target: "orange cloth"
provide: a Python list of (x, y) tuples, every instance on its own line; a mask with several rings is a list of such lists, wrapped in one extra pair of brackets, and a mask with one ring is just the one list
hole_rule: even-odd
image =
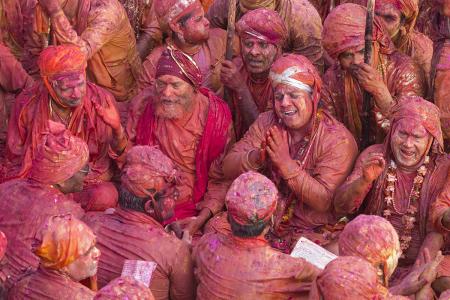
[(249, 171), (241, 175), (233, 182), (228, 191), (225, 200), (228, 214), (237, 224), (244, 225), (256, 225), (262, 222), (267, 223), (270, 219), (275, 211), (278, 195), (277, 187), (266, 177), (256, 172)]
[(99, 291), (94, 298), (94, 300), (155, 300), (150, 290), (146, 286), (139, 282), (129, 277), (119, 277), (110, 282), (110, 283)]
[(153, 273), (150, 288), (156, 300), (184, 300), (193, 299), (194, 288), (193, 275), (193, 267), (189, 249), (184, 242), (167, 233), (159, 223), (144, 213), (118, 208), (112, 213), (88, 213), (84, 220), (92, 229), (97, 237), (97, 246), (101, 252), (97, 275), (99, 287), (105, 286), (112, 280), (121, 275), (123, 264), (126, 259), (135, 260), (154, 261), (158, 266)]
[(10, 291), (8, 295), (8, 299), (15, 300), (27, 299), (40, 300), (48, 299), (51, 300), (67, 300), (71, 299), (84, 300), (92, 300), (95, 295), (95, 293), (80, 283), (74, 281), (70, 278), (61, 274), (60, 272), (54, 270), (40, 269), (35, 272), (25, 275)]
[(61, 124), (49, 120), (48, 131), (42, 133), (42, 138), (34, 156), (30, 172), (28, 177), (38, 182), (46, 184), (52, 184), (61, 183), (69, 179), (84, 167), (88, 163), (89, 155), (88, 145), (81, 139), (74, 136)]
[[(320, 70), (323, 68), (322, 60), (322, 39), (321, 35), (322, 31), (322, 24), (321, 19), (317, 11), (311, 3), (307, 0), (277, 0), (279, 1), (268, 0), (275, 5), (274, 9), (284, 21), (287, 28), (288, 36), (285, 46), (283, 48), (284, 52), (291, 52), (305, 56)], [(212, 27), (216, 27), (224, 29), (227, 28), (229, 0), (215, 0), (207, 12), (207, 17), (210, 21)], [(236, 22), (246, 13), (242, 10), (240, 1), (237, 1)], [(252, 4), (258, 7), (266, 6), (268, 5), (261, 5), (261, 1), (244, 1), (243, 4)]]
[(234, 299), (307, 299), (312, 280), (317, 276), (319, 270), (305, 260), (291, 257), (272, 248), (264, 238), (240, 238), (229, 235), (215, 234), (208, 234), (203, 236), (195, 246), (193, 251), (193, 255), (196, 265), (195, 273), (198, 284), (197, 291), (197, 300)]
[[(378, 279), (377, 270), (368, 262), (362, 258), (350, 256), (340, 256), (329, 263), (315, 281), (309, 299), (312, 300), (328, 300), (351, 299), (371, 300), (376, 299), (390, 299), (386, 288), (378, 284)], [(407, 297), (395, 299), (408, 299)]]
[(39, 264), (39, 259), (32, 251), (32, 242), (38, 230), (49, 216), (53, 215), (66, 214), (70, 213), (77, 217), (82, 217), (84, 213), (80, 206), (71, 200), (69, 195), (64, 195), (52, 186), (39, 183), (24, 179), (7, 181), (0, 185), (0, 193), (2, 197), (0, 204), (0, 217), (2, 225), (2, 230), (5, 234), (8, 240), (8, 244), (6, 254), (7, 264), (0, 268), (1, 278), (6, 278), (6, 287), (9, 288), (14, 285), (18, 278), (27, 270), (36, 270)]
[(36, 255), (40, 257), (41, 261), (40, 263), (42, 267), (50, 269), (58, 270), (69, 265), (78, 258), (88, 253), (95, 244), (96, 240), (95, 236), (89, 227), (85, 224), (71, 215), (63, 215), (59, 216), (54, 216), (49, 218), (44, 226), (37, 232), (37, 243), (38, 245), (34, 251)]

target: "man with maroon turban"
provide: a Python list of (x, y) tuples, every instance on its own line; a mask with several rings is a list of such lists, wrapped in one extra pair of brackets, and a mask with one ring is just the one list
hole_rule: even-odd
[(235, 178), (241, 173), (252, 170), (266, 174), (279, 186), (280, 196), (279, 206), (275, 218), (272, 245), (287, 252), (294, 246), (298, 238), (304, 236), (324, 246), (331, 244), (333, 227), (337, 222), (333, 214), (332, 201), (335, 189), (343, 182), (350, 172), (357, 155), (357, 146), (353, 137), (346, 128), (327, 113), (317, 108), (322, 82), (316, 69), (304, 56), (289, 54), (278, 59), (272, 66), (270, 76), (274, 90), (274, 110), (261, 114), (244, 137), (233, 147), (224, 160), (223, 171), (228, 178)]
[(303, 259), (295, 258), (272, 249), (265, 237), (277, 206), (278, 191), (273, 182), (261, 174), (253, 172), (246, 172), (238, 177), (232, 184), (226, 195), (226, 205), (228, 212), (228, 218), (231, 228), (232, 234), (228, 235), (216, 234), (205, 234), (194, 248), (193, 255), (196, 266), (195, 274), (198, 282), (197, 293), (197, 299), (282, 299), (307, 297), (311, 282), (318, 273), (318, 269)]
[(88, 300), (92, 299), (95, 293), (78, 282), (96, 275), (97, 270), (97, 266), (100, 255), (100, 251), (96, 247), (96, 237), (88, 226), (73, 216), (69, 214), (50, 217), (37, 232), (34, 243), (34, 253), (39, 257), (40, 261), (39, 268), (34, 272), (23, 277), (9, 292), (8, 299), (14, 300), (25, 299), (42, 299), (65, 300), (75, 299), (84, 300)]
[(113, 175), (115, 164), (114, 160), (123, 152), (127, 144), (127, 138), (125, 132), (120, 123), (119, 115), (115, 105), (114, 97), (104, 89), (87, 81), (85, 72), (86, 66), (85, 54), (76, 46), (68, 45), (48, 47), (41, 53), (39, 63), (42, 81), (31, 89), (26, 90), (17, 97), (14, 109), (11, 116), (8, 133), (7, 157), (9, 161), (10, 176), (24, 177), (30, 167), (31, 162), (34, 157), (40, 134), (47, 129), (48, 120), (52, 120), (63, 124), (76, 136), (84, 140), (89, 145), (89, 164), (91, 171), (86, 179), (87, 186), (77, 198), (87, 210), (102, 210), (117, 205), (117, 192), (114, 186), (110, 181)]
[(351, 256), (341, 256), (330, 262), (318, 276), (315, 281), (308, 300), (328, 300), (351, 299), (371, 300), (376, 299), (399, 299), (408, 299), (410, 298), (390, 295), (386, 288), (378, 284), (378, 277), (377, 270), (368, 262), (362, 258)]
[(6, 253), (7, 263), (0, 267), (0, 279), (7, 289), (14, 285), (17, 280), (23, 273), (38, 268), (39, 260), (31, 251), (31, 242), (37, 230), (48, 216), (70, 213), (77, 217), (81, 217), (84, 213), (80, 206), (69, 198), (69, 194), (82, 190), (84, 180), (89, 170), (87, 166), (89, 153), (88, 147), (84, 141), (74, 136), (59, 123), (49, 122), (47, 127), (48, 131), (42, 132), (29, 173), (28, 178), (8, 181), (0, 185), (0, 226), (8, 239), (8, 245)]
[(182, 220), (187, 227), (188, 232), (192, 235), (198, 231), (210, 217), (220, 211), (224, 205), (224, 199), (229, 182), (223, 178), (222, 167), (222, 159), (227, 150), (233, 142), (234, 135), (230, 111), (226, 103), (209, 90), (201, 87), (202, 75), (192, 58), (186, 54), (169, 46), (158, 61), (154, 91), (148, 96), (147, 105), (140, 118), (130, 115), (128, 127), (130, 139), (139, 145), (157, 145), (165, 155), (169, 157), (177, 166), (180, 170), (181, 177), (179, 187), (179, 196), (176, 202), (174, 217), (167, 222)]
[(102, 253), (99, 264), (98, 277), (99, 286), (103, 287), (121, 274), (125, 260), (150, 261), (157, 263), (157, 267), (153, 273), (150, 285), (150, 289), (156, 299), (192, 299), (194, 292), (193, 269), (189, 247), (185, 242), (166, 232), (161, 224), (172, 216), (177, 195), (178, 173), (174, 163), (155, 146), (135, 146), (128, 151), (121, 179), (122, 183), (119, 200), (120, 207), (113, 212), (86, 216), (85, 220), (94, 231), (97, 237), (97, 244)]
[(423, 96), (426, 92), (426, 82), (421, 71), (416, 67), (411, 58), (396, 51), (394, 46), (378, 17), (374, 17), (373, 30), (373, 60), (371, 64), (364, 64), (364, 37), (367, 11), (365, 7), (354, 4), (342, 4), (337, 7), (329, 14), (324, 23), (323, 40), (324, 49), (336, 61), (335, 65), (329, 68), (324, 76), (325, 85), (322, 93), (323, 101), (322, 106), (346, 126), (353, 134), (359, 143), (361, 140), (363, 91), (369, 92), (372, 97), (374, 105), (369, 116), (371, 121), (370, 136), (371, 141), (382, 141), (388, 125), (389, 110), (396, 102), (399, 97), (406, 95), (416, 95)]
[[(138, 79), (139, 90), (152, 86), (155, 81), (155, 75), (158, 61), (167, 46), (180, 50), (189, 55), (196, 63), (203, 77), (202, 86), (207, 87), (218, 94), (223, 93), (223, 88), (220, 79), (221, 64), (224, 59), (226, 47), (226, 31), (218, 28), (212, 29), (209, 28), (209, 22), (204, 15), (204, 10), (199, 0), (155, 0), (154, 7), (157, 18), (161, 29), (168, 37), (163, 45), (153, 50), (143, 63), (143, 69)], [(239, 50), (235, 48), (235, 53)]]
[(437, 255), (435, 259), (428, 262), (429, 258), (420, 265), (415, 266), (402, 280), (394, 285), (388, 284), (397, 267), (398, 261), (401, 254), (399, 239), (397, 232), (390, 222), (382, 217), (371, 215), (360, 215), (346, 225), (339, 237), (339, 254), (346, 256), (356, 256), (365, 259), (377, 269), (378, 277), (378, 284), (387, 288), (389, 285), (389, 292), (394, 295), (415, 296), (420, 300), (429, 291), (430, 285), (436, 278), (436, 272), (442, 260), (442, 255)]
[[(287, 39), (283, 46), (284, 52), (291, 52), (305, 56), (321, 71), (323, 67), (322, 56), (322, 39), (321, 35), (322, 29), (322, 24), (321, 19), (317, 11), (311, 3), (307, 0), (236, 0), (236, 23), (246, 12), (260, 8), (264, 8), (276, 11), (283, 20), (287, 29), (288, 34)], [(207, 13), (207, 17), (210, 21), (212, 27), (226, 29), (228, 21), (229, 0), (215, 0)]]
[(403, 253), (399, 263), (399, 269), (393, 278), (394, 281), (402, 279), (416, 261), (421, 262), (425, 248), (433, 258), (443, 246), (444, 240), (441, 234), (437, 234), (428, 224), (430, 207), (443, 188), (446, 181), (450, 164), (450, 159), (443, 151), (443, 142), (439, 110), (434, 104), (416, 96), (402, 97), (390, 112), (390, 129), (384, 143), (371, 146), (361, 153), (351, 174), (346, 181), (336, 192), (334, 202), (335, 211), (339, 214), (347, 214), (361, 211), (370, 214), (382, 216), (391, 222), (400, 237), (400, 246)]
[(234, 107), (233, 111), (235, 112), (234, 121), (237, 139), (240, 139), (250, 126), (256, 119), (260, 113), (272, 109), (273, 101), (273, 92), (271, 82), (269, 76), (270, 67), (277, 58), (281, 56), (282, 51), (282, 47), (285, 43), (288, 33), (284, 22), (280, 17), (277, 12), (263, 8), (248, 11), (237, 23), (237, 31), (240, 38), (241, 50), (241, 56), (231, 61), (222, 62), (221, 79), (225, 86), (231, 90)]

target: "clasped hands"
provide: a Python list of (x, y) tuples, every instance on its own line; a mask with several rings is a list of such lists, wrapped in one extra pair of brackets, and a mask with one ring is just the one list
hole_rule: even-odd
[(289, 149), (288, 136), (288, 132), (284, 129), (277, 127), (279, 126), (273, 125), (267, 132), (265, 138), (262, 142), (260, 148), (255, 151), (252, 151), (249, 156), (249, 160), (252, 165), (262, 165), (266, 161), (267, 157), (270, 159), (274, 167), (276, 167), (282, 176), (287, 176), (293, 172), (291, 171), (298, 167), (297, 163), (291, 157)]

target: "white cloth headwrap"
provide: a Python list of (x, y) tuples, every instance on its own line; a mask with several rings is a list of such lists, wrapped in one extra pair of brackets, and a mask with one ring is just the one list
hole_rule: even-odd
[(302, 82), (290, 77), (302, 71), (299, 67), (295, 66), (292, 66), (284, 71), (283, 73), (279, 74), (275, 73), (271, 71), (269, 76), (274, 83), (290, 85), (291, 86), (312, 94), (313, 90), (310, 86)]
[(166, 22), (169, 23), (176, 17), (181, 13), (188, 7), (196, 2), (198, 0), (178, 0), (177, 3), (170, 8), (168, 13), (166, 17)]

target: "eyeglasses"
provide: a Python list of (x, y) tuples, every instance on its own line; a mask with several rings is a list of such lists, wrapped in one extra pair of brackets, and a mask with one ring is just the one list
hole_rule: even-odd
[(79, 173), (81, 173), (85, 175), (89, 173), (90, 171), (90, 167), (88, 164), (86, 165), (81, 169), (80, 168)]

